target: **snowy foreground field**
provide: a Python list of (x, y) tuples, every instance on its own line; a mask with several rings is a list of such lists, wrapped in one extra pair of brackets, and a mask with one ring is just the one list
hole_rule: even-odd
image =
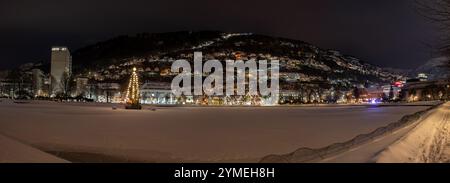
[[(98, 104), (64, 103), (33, 101), (29, 103), (15, 103), (9, 100), (3, 99), (0, 104), (0, 162), (91, 162), (258, 162), (264, 157), (270, 154), (286, 154), (302, 147), (317, 148), (348, 140), (360, 134), (368, 133), (378, 128), (400, 120), (402, 116), (424, 110), (430, 107), (425, 105), (393, 106), (345, 106), (263, 107), (155, 107), (145, 106), (142, 111), (124, 110), (122, 106), (117, 106), (116, 110), (112, 109), (113, 104)], [(332, 158), (327, 161), (338, 162), (339, 158)], [(342, 162), (347, 159), (341, 157)]]

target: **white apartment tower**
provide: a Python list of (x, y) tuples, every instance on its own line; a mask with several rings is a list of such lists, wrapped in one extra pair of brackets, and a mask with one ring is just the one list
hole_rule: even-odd
[(51, 81), (52, 95), (55, 95), (64, 91), (64, 79), (72, 74), (72, 59), (69, 51), (67, 47), (65, 47), (53, 46), (51, 50)]

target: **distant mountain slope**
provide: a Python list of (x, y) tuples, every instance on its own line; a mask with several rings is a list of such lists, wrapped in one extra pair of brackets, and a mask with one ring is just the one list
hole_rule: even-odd
[(414, 70), (411, 74), (413, 76), (417, 76), (418, 73), (425, 73), (427, 74), (429, 79), (433, 80), (436, 79), (440, 79), (447, 78), (450, 76), (449, 69), (443, 66), (449, 61), (449, 58), (447, 57), (437, 57), (439, 58), (434, 58), (429, 60), (428, 62)]
[(216, 59), (220, 60), (231, 59), (240, 59), (244, 60), (251, 59), (262, 60), (279, 59), (281, 66), (280, 72), (285, 73), (287, 77), (283, 78), (287, 83), (294, 82), (318, 82), (349, 87), (359, 84), (382, 83), (387, 83), (404, 78), (403, 74), (395, 72), (390, 69), (385, 69), (363, 62), (357, 58), (342, 54), (338, 51), (321, 49), (311, 44), (302, 41), (247, 33), (226, 33), (215, 31), (190, 32), (155, 33), (144, 33), (133, 36), (121, 36), (76, 50), (73, 54), (73, 63), (78, 72), (83, 73), (88, 68), (102, 74), (105, 79), (122, 80), (121, 76), (127, 75), (122, 71), (132, 65), (139, 65), (145, 70), (150, 71), (161, 70), (165, 68), (170, 68), (170, 63), (177, 59), (185, 59), (192, 60), (193, 51), (202, 51), (205, 59)]
[(103, 66), (106, 64), (111, 64), (112, 61), (133, 57), (144, 57), (152, 54), (159, 55), (162, 53), (170, 52), (175, 50), (186, 49), (190, 48), (194, 45), (198, 45), (209, 40), (217, 38), (220, 33), (212, 31), (194, 32), (186, 32), (154, 33), (143, 33), (132, 36), (121, 36), (105, 41), (94, 44), (77, 50), (72, 54), (75, 66)]

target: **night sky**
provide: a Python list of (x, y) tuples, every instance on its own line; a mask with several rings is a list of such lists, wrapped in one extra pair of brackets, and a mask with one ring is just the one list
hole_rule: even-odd
[(294, 0), (290, 1), (280, 0), (268, 2), (260, 0), (249, 1), (241, 0), (231, 0), (219, 2), (215, 0), (206, 1), (170, 0), (154, 0), (150, 1), (138, 0), (117, 1), (105, 0), (90, 1), (86, 0), (32, 0), (28, 1), (14, 0), (0, 0), (0, 69), (11, 68), (27, 62), (50, 61), (50, 46), (55, 45), (66, 45), (73, 51), (78, 48), (114, 37), (123, 34), (133, 34), (143, 32), (160, 32), (190, 30), (216, 30), (234, 32), (251, 32), (273, 36), (283, 37), (301, 40), (311, 43), (323, 48), (339, 50), (345, 54), (353, 55), (375, 65), (399, 68), (414, 68), (424, 63), (430, 58), (437, 55), (431, 55), (432, 49), (426, 45), (434, 45), (435, 33), (432, 26), (416, 13), (412, 0)]

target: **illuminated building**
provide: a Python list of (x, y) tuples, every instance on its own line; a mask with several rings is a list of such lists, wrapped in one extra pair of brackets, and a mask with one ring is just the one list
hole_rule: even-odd
[(427, 81), (428, 80), (428, 76), (424, 73), (419, 73), (417, 77), (418, 80), (419, 78), (419, 81)]
[(78, 77), (80, 78), (76, 78), (76, 90), (75, 95), (78, 96), (85, 95), (87, 92), (88, 78)]
[(172, 92), (171, 87), (171, 83), (157, 82), (149, 82), (143, 84), (140, 90), (140, 94), (141, 98), (140, 97), (140, 102), (144, 104), (176, 104), (177, 102), (176, 98)]
[(436, 80), (434, 81), (425, 81), (407, 82), (403, 88), (402, 87), (403, 99), (409, 102), (429, 100), (448, 100), (450, 97), (450, 84), (448, 80)]
[(57, 93), (62, 92), (63, 87), (63, 83), (61, 82), (64, 78), (65, 74), (65, 72), (67, 76), (71, 75), (72, 69), (72, 59), (69, 51), (67, 47), (55, 47), (57, 46), (51, 48), (51, 83), (52, 95), (56, 95)]

